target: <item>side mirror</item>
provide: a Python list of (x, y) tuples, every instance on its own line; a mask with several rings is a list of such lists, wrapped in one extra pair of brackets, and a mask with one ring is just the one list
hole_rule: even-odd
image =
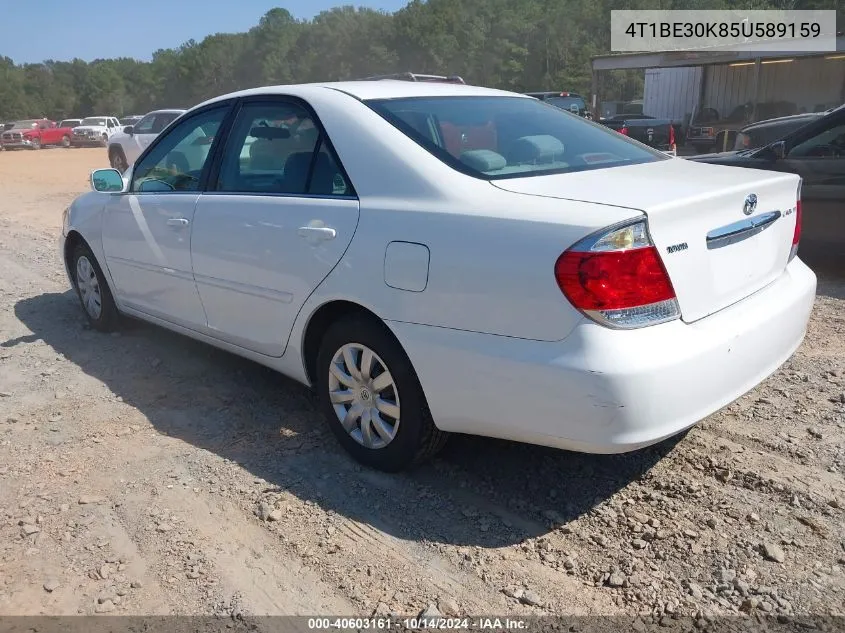
[(134, 126), (130, 125), (123, 128), (123, 132), (127, 134), (132, 135), (134, 134)]
[(770, 146), (772, 152), (777, 160), (781, 160), (786, 158), (786, 154), (787, 150), (786, 146), (786, 142), (781, 140), (774, 143)]
[(124, 182), (120, 173), (115, 169), (98, 169), (91, 172), (91, 186), (94, 191), (107, 193), (124, 191)]

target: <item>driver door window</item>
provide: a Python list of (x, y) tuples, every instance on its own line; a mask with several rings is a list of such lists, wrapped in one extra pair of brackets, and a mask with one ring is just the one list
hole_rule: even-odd
[(152, 133), (153, 123), (154, 123), (155, 115), (147, 115), (133, 127), (133, 131), (137, 134), (145, 134)]
[(216, 133), (229, 109), (229, 104), (202, 112), (181, 122), (160, 140), (135, 168), (132, 179), (131, 192), (146, 192), (195, 191), (199, 189), (200, 179), (208, 160)]
[(835, 159), (845, 157), (845, 122), (841, 121), (832, 125), (818, 134), (796, 145), (788, 151), (787, 158), (792, 159)]

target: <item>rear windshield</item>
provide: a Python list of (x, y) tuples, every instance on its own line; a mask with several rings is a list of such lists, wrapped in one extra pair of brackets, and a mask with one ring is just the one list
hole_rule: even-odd
[(568, 96), (566, 97), (558, 96), (546, 98), (546, 102), (561, 109), (572, 111), (575, 106), (579, 112), (586, 110), (586, 104), (583, 98)]
[(665, 154), (642, 145), (610, 129), (532, 98), (496, 97), (427, 97), (369, 100), (367, 104), (401, 131), (453, 168), (478, 178), (496, 179), (570, 172), (668, 160)]

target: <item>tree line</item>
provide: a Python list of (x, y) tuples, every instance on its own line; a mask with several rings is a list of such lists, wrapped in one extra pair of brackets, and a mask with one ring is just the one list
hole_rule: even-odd
[[(339, 80), (404, 71), (461, 76), (469, 83), (517, 91), (568, 90), (588, 95), (591, 87), (590, 57), (610, 51), (610, 9), (834, 9), (844, 18), (840, 0), (412, 0), (395, 14), (344, 5), (321, 13), (310, 20), (297, 20), (284, 8), (271, 9), (248, 33), (212, 34), (200, 41), (189, 40), (178, 48), (157, 50), (149, 62), (126, 58), (17, 64), (9, 57), (0, 57), (0, 119), (45, 117), (55, 119), (96, 114), (124, 116), (166, 107), (187, 107), (226, 92), (263, 85)], [(617, 71), (602, 77), (602, 99), (624, 100), (642, 97), (643, 71)]]

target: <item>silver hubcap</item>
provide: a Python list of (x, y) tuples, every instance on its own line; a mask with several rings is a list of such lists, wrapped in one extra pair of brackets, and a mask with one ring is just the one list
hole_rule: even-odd
[(349, 343), (340, 348), (333, 357), (329, 371), (329, 394), (336, 414), (346, 432), (360, 444), (371, 449), (385, 448), (395, 437), (400, 423), (400, 406), (398, 393), (393, 379), (387, 367), (377, 354), (363, 344)]
[(95, 319), (99, 319), (102, 309), (102, 302), (100, 286), (94, 269), (91, 263), (87, 257), (83, 255), (77, 260), (76, 273), (77, 271), (76, 279), (83, 306), (91, 318)]

